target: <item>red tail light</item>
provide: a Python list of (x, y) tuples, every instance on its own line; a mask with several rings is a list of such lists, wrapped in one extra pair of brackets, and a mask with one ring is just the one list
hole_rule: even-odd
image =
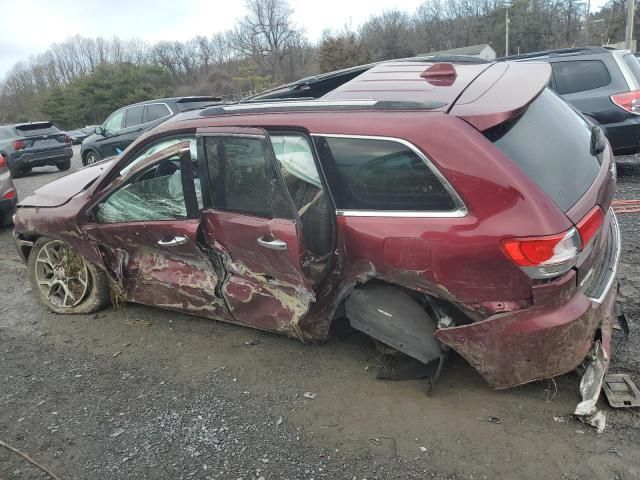
[(577, 227), (581, 238), (582, 250), (592, 240), (602, 225), (604, 220), (604, 214), (602, 210), (599, 206), (595, 206), (577, 225)]
[(5, 199), (11, 199), (15, 197), (16, 195), (16, 190), (10, 190), (4, 194), (3, 197)]
[(640, 115), (640, 90), (637, 90), (613, 95), (610, 97), (613, 103), (627, 111), (631, 113), (638, 114)]
[(13, 143), (13, 147), (15, 151), (21, 150), (26, 148), (24, 141), (20, 140), (15, 140)]
[(575, 264), (579, 254), (595, 236), (604, 222), (604, 213), (600, 207), (596, 206), (577, 224), (577, 228), (572, 228), (564, 233), (546, 236), (506, 239), (501, 242), (501, 247), (506, 256), (528, 274), (531, 278), (539, 279), (556, 277), (570, 270)]
[(0, 155), (0, 168), (2, 168), (6, 167), (7, 164), (6, 161), (2, 155)]
[(69, 136), (65, 134), (64, 137), (64, 142), (67, 143), (72, 143), (72, 140), (70, 136), (69, 138)]
[(506, 256), (519, 266), (532, 278), (540, 279), (554, 277), (566, 272), (573, 267), (580, 251), (580, 237), (576, 229), (572, 228), (567, 232), (548, 236), (507, 239), (502, 241), (501, 246)]

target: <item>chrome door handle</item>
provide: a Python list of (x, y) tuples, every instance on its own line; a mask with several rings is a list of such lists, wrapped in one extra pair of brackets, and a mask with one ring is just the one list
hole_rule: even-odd
[(185, 244), (189, 241), (186, 237), (180, 236), (176, 236), (172, 239), (167, 241), (163, 240), (159, 240), (157, 243), (161, 246), (176, 246)]
[(257, 240), (258, 245), (269, 249), (276, 250), (285, 251), (288, 247), (286, 242), (277, 239), (271, 240), (266, 240), (262, 237), (259, 237)]

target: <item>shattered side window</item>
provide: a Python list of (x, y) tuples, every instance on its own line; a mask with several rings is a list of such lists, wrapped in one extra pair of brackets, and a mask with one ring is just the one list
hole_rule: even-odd
[(165, 139), (153, 144), (144, 150), (139, 154), (127, 165), (120, 171), (120, 176), (125, 176), (130, 171), (134, 169), (141, 162), (145, 160), (152, 155), (172, 146), (188, 140), (190, 144), (190, 153), (194, 163), (197, 161), (197, 150), (195, 137), (188, 135), (182, 135), (180, 136), (172, 137), (168, 139)]
[[(187, 218), (187, 212), (183, 189), (180, 158), (178, 154), (154, 164), (149, 168), (137, 174), (125, 185), (112, 194), (96, 208), (96, 218), (99, 223), (117, 223), (162, 220), (178, 220)], [(194, 160), (193, 167), (194, 181), (198, 206), (202, 209), (202, 197), (197, 166)]]
[(310, 202), (317, 201), (322, 190), (322, 186), (309, 141), (304, 135), (292, 133), (272, 133), (270, 137), (275, 156), (280, 168), (282, 177), (299, 214), (301, 216)]
[(204, 139), (208, 170), (212, 188), (214, 207), (221, 210), (237, 212), (265, 218), (295, 218), (292, 209), (272, 160), (269, 143), (263, 138), (235, 136), (209, 136)]

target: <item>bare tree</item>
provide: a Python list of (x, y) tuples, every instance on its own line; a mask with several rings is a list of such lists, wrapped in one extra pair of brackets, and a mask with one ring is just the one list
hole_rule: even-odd
[(292, 11), (286, 0), (246, 0), (246, 6), (249, 13), (243, 18), (234, 30), (232, 37), (232, 47), (242, 54), (248, 57), (262, 57), (267, 61), (274, 79), (281, 80), (280, 70), (282, 61), (287, 52), (301, 33), (293, 24), (291, 20)]
[(411, 44), (411, 18), (407, 13), (400, 10), (395, 9), (385, 11), (380, 15), (371, 17), (361, 28), (361, 35), (365, 44), (373, 53), (374, 59), (379, 60), (411, 56), (415, 53)]

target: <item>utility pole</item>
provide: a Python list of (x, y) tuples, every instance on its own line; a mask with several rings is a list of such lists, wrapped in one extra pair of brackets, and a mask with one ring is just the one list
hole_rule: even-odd
[[(509, 56), (509, 25), (510, 21), (509, 16), (509, 5), (507, 5), (505, 12), (505, 44), (505, 56)], [(632, 1), (634, 0), (630, 0), (628, 1)]]
[(587, 0), (587, 6), (585, 24), (585, 46), (588, 46), (589, 42), (588, 29), (589, 24), (590, 8), (590, 0)]
[(632, 48), (633, 30), (635, 4), (635, 0), (627, 0), (627, 16), (626, 20), (625, 43), (625, 48), (629, 50)]

